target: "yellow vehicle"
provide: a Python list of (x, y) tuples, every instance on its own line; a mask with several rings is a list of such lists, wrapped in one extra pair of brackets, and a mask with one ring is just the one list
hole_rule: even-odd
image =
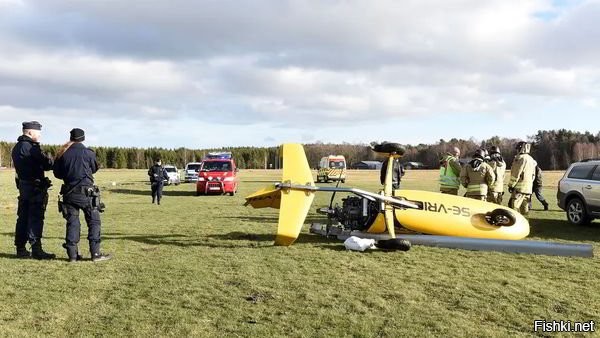
[(320, 159), (319, 166), (317, 176), (317, 183), (323, 182), (326, 183), (330, 181), (340, 181), (345, 184), (346, 174), (346, 161), (344, 155), (329, 155)]
[[(315, 186), (302, 145), (297, 144), (283, 144), (283, 175), (281, 183), (269, 186), (247, 197), (246, 204), (258, 208), (272, 207), (280, 209), (278, 229), (275, 244), (287, 246), (292, 244), (299, 234), (316, 192), (338, 192), (354, 194), (344, 199), (342, 208), (329, 206), (320, 210), (331, 218), (331, 224), (340, 224), (346, 229), (363, 231), (373, 234), (388, 233), (391, 238), (395, 238), (395, 227), (403, 228), (423, 234), (466, 237), (470, 238), (516, 240), (524, 238), (529, 234), (529, 223), (523, 216), (508, 208), (494, 204), (462, 197), (422, 191), (400, 190), (393, 191), (392, 184), (391, 166), (389, 166), (384, 189), (381, 193), (374, 193), (354, 188)], [(383, 144), (374, 147), (374, 151), (384, 154), (392, 160), (403, 155), (404, 151), (399, 144)]]

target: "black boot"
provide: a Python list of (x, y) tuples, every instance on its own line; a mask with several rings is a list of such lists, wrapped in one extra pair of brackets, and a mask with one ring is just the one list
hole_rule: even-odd
[(53, 259), (57, 256), (54, 254), (48, 253), (43, 250), (41, 241), (37, 240), (32, 246), (32, 257), (36, 259), (42, 260), (46, 260)]
[(105, 254), (99, 252), (92, 255), (92, 261), (94, 262), (98, 262), (110, 260), (113, 257), (109, 254)]
[(544, 211), (548, 211), (549, 210), (549, 206), (547, 202), (546, 201), (542, 202), (542, 203), (544, 207)]
[(17, 247), (16, 250), (16, 254), (17, 258), (30, 258), (31, 256), (31, 252), (28, 251), (25, 246), (21, 247)]
[(83, 257), (80, 255), (76, 246), (75, 247), (69, 246), (65, 243), (64, 244), (63, 242), (62, 247), (66, 249), (69, 263), (83, 260)]

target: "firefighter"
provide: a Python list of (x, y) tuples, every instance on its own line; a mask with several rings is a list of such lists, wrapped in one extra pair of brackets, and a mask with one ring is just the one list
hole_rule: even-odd
[(506, 170), (506, 164), (500, 152), (500, 148), (496, 146), (492, 146), (490, 149), (489, 154), (490, 159), (488, 163), (492, 168), (494, 172), (496, 179), (495, 183), (491, 186), (488, 192), (488, 196), (487, 201), (498, 204), (502, 204), (504, 192), (504, 177)]
[(485, 151), (482, 149), (477, 149), (473, 155), (473, 159), (461, 169), (460, 179), (461, 183), (467, 190), (465, 196), (471, 198), (486, 201), (489, 189), (489, 188), (493, 186), (496, 179), (494, 172), (491, 166), (485, 162)]
[(509, 206), (518, 211), (523, 215), (527, 215), (529, 211), (529, 204), (531, 197), (533, 186), (533, 182), (535, 178), (535, 169), (537, 165), (536, 161), (530, 156), (531, 145), (527, 142), (521, 141), (516, 144), (517, 155), (515, 157), (511, 166), (511, 176), (508, 185), (508, 190), (511, 194), (511, 198)]
[(440, 183), (440, 192), (446, 194), (458, 195), (458, 191), (460, 186), (460, 182), (459, 178), (461, 171), (461, 165), (459, 161), (460, 153), (460, 148), (454, 147), (452, 151), (447, 153), (441, 158), (440, 163), (440, 173), (439, 177)]

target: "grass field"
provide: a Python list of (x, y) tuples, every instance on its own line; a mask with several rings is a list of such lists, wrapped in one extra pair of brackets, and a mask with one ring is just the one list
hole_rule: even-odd
[[(166, 187), (163, 206), (151, 205), (145, 170), (107, 171), (97, 174), (97, 183), (102, 187), (107, 210), (103, 215), (103, 251), (115, 254), (112, 261), (95, 264), (89, 261), (68, 265), (63, 248), (65, 225), (55, 206), (59, 184), (56, 180), (47, 214), (44, 245), (46, 250), (58, 254), (59, 259), (51, 261), (21, 260), (14, 258), (13, 238), (17, 195), (11, 171), (0, 171), (0, 336), (9, 336), (334, 336), (363, 337), (429, 336), (535, 336), (532, 323), (537, 319), (600, 322), (600, 264), (598, 259), (571, 258), (454, 250), (416, 246), (409, 252), (346, 252), (342, 243), (310, 234), (306, 225), (299, 240), (291, 247), (272, 247), (277, 220), (277, 210), (255, 210), (243, 206), (244, 196), (278, 178), (279, 172), (242, 171), (239, 195), (234, 196), (194, 197), (194, 184)], [(570, 226), (556, 204), (556, 184), (562, 173), (545, 173), (545, 196), (551, 204), (551, 212), (532, 211), (530, 217), (532, 239), (592, 243), (597, 253), (600, 238), (600, 222), (587, 227)], [(437, 173), (433, 171), (409, 171), (403, 182), (403, 188), (437, 190)], [(372, 190), (379, 189), (377, 172), (351, 172), (346, 184)], [(307, 223), (321, 219), (313, 210), (328, 203), (329, 194), (317, 196)], [(86, 229), (84, 225), (80, 250), (88, 256)], [(533, 209), (541, 209), (537, 200)]]

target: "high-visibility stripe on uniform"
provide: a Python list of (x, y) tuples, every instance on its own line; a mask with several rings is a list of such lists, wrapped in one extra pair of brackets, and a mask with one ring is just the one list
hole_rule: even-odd
[(467, 186), (467, 194), (470, 195), (487, 195), (488, 187), (486, 184), (471, 184)]

